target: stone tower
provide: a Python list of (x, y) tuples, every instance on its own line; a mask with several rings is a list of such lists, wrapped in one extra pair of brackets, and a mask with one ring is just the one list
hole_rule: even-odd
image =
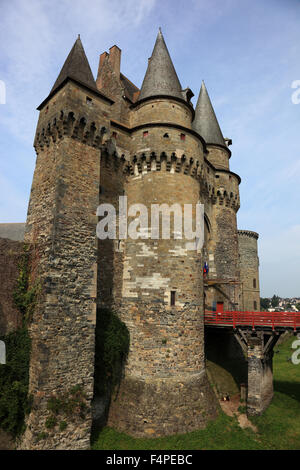
[(79, 418), (68, 424), (68, 439), (57, 430), (48, 432), (47, 440), (39, 438), (46, 433), (45, 421), (49, 417), (48, 402), (51, 397), (68, 393), (71, 387), (80, 386), (86, 396), (88, 406), (93, 396), (94, 347), (97, 290), (97, 243), (95, 228), (97, 221), (95, 210), (99, 199), (100, 162), (99, 158), (103, 129), (108, 123), (103, 111), (111, 106), (112, 101), (98, 91), (79, 37), (78, 37), (49, 95), (38, 108), (40, 112), (34, 144), (37, 157), (30, 198), (24, 241), (31, 245), (33, 253), (34, 272), (30, 273), (40, 280), (41, 291), (33, 316), (30, 331), (32, 342), (29, 391), (33, 398), (32, 410), (27, 422), (27, 428), (21, 444), (23, 449), (48, 448), (80, 449), (89, 447), (91, 414), (88, 407), (85, 420)]
[(247, 230), (239, 230), (238, 233), (239, 244), (240, 266), (241, 294), (241, 309), (245, 311), (260, 311), (260, 300), (259, 277), (259, 263), (257, 241), (259, 235), (255, 232)]
[[(123, 381), (116, 400), (111, 401), (108, 424), (137, 436), (161, 435), (184, 432), (202, 427), (208, 420), (215, 416), (215, 402), (206, 377), (204, 358), (203, 290), (201, 250), (187, 251), (187, 239), (175, 239), (173, 228), (170, 240), (143, 238), (136, 240), (129, 238), (125, 240), (122, 288), (122, 294), (117, 311), (130, 330), (130, 350)], [(185, 204), (192, 204), (194, 212), (200, 196), (199, 174), (206, 150), (204, 140), (192, 130), (193, 109), (190, 103), (188, 90), (183, 91), (176, 73), (161, 32), (159, 32), (138, 99), (134, 104), (131, 123), (131, 144), (130, 173), (126, 179), (125, 190), (128, 200), (128, 207), (140, 202), (146, 206), (150, 217), (151, 205), (175, 204), (182, 210)], [(135, 218), (133, 213), (128, 222)]]
[[(210, 283), (206, 284), (206, 305), (210, 307), (217, 302), (223, 303), (225, 309), (233, 310), (238, 307), (240, 286), (239, 281), (239, 263), (237, 225), (236, 214), (239, 208), (239, 191), (240, 177), (234, 173), (230, 171), (229, 164), (231, 153), (223, 136), (204, 82), (202, 83), (195, 111), (195, 118), (193, 122), (193, 129), (204, 138), (207, 146), (207, 172), (213, 173), (213, 181), (205, 183), (211, 186), (212, 197), (206, 199), (206, 212), (209, 237), (206, 241), (204, 256), (209, 266)], [(232, 142), (226, 138), (227, 143)]]

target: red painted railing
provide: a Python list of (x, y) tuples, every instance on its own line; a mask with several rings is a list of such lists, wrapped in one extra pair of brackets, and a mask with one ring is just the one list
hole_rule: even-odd
[(205, 311), (205, 325), (226, 326), (231, 326), (235, 328), (238, 326), (249, 326), (253, 329), (258, 326), (263, 327), (270, 327), (274, 331), (276, 327), (285, 328), (293, 328), (293, 330), (300, 329), (300, 312), (257, 312), (227, 311), (221, 312)]

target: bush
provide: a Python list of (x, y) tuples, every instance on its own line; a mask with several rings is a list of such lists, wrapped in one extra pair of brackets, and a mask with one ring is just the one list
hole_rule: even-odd
[(0, 365), (0, 427), (14, 436), (21, 434), (24, 430), (24, 422), (25, 414), (29, 412), (30, 406), (30, 397), (28, 398), (29, 369), (30, 347), (30, 339), (26, 327), (24, 327), (0, 339), (4, 341), (6, 345), (6, 352), (7, 360), (5, 365)]

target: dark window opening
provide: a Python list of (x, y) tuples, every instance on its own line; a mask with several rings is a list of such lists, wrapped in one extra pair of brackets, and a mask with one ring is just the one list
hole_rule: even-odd
[(92, 105), (92, 99), (91, 98), (87, 96), (86, 99), (86, 104), (88, 105)]
[(116, 139), (117, 138), (117, 134), (118, 133), (114, 132), (112, 133), (112, 137)]
[(175, 305), (176, 291), (171, 291), (170, 305), (173, 306)]
[(219, 178), (219, 175), (214, 176), (217, 178)]
[(256, 288), (256, 280), (254, 277), (253, 282), (253, 288)]
[(169, 138), (169, 137), (168, 133), (166, 133), (162, 136), (165, 138)]
[(144, 131), (143, 133), (143, 137), (147, 137), (149, 133), (148, 131)]
[(182, 133), (180, 136), (180, 138), (183, 142), (184, 141), (186, 136), (184, 136), (186, 135)]
[(254, 310), (257, 310), (257, 301), (254, 301)]

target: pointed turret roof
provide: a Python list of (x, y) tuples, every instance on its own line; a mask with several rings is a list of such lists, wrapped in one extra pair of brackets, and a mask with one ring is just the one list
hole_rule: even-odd
[(193, 129), (205, 139), (206, 143), (211, 144), (217, 144), (225, 146), (225, 141), (216, 116), (204, 82), (203, 80), (202, 83), (196, 107), (195, 112), (195, 117), (193, 123)]
[(94, 78), (79, 35), (72, 48), (50, 93), (51, 96), (57, 88), (58, 89), (63, 82), (68, 78), (71, 78), (94, 90), (98, 92)]
[(184, 99), (181, 92), (182, 88), (170, 56), (164, 39), (160, 28), (159, 30), (155, 45), (150, 60), (149, 58), (148, 66), (141, 89), (139, 100), (159, 95), (166, 95)]

